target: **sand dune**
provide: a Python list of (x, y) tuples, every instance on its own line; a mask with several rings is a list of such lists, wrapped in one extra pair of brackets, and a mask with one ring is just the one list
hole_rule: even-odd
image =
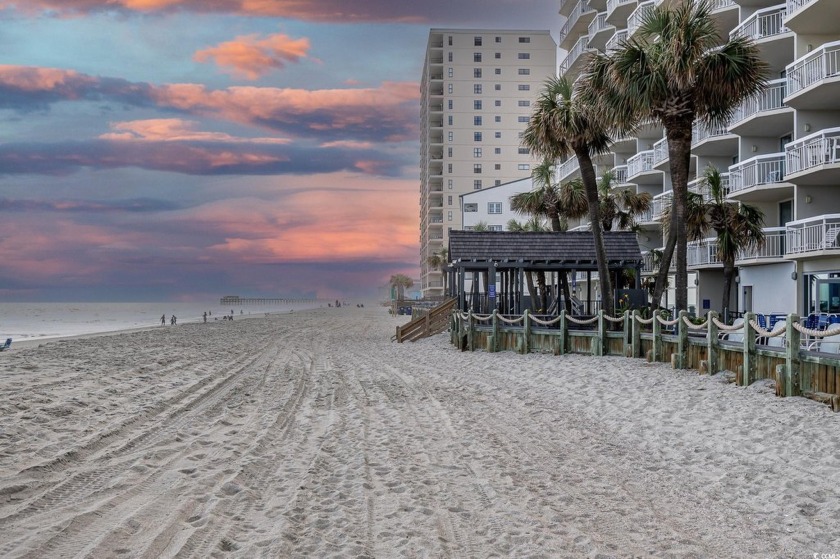
[(14, 349), (0, 356), (0, 557), (192, 557), (809, 557), (840, 552), (840, 414), (801, 398), (777, 399), (761, 384), (746, 388), (639, 360), (574, 356), (460, 353), (442, 335), (410, 345), (389, 342), (394, 326), (404, 321), (370, 306), (315, 311), (232, 322), (184, 325)]

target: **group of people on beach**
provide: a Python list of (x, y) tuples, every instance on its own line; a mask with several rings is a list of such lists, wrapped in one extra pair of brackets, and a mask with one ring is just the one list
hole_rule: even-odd
[[(177, 317), (173, 314), (170, 319), (170, 324), (172, 325), (176, 325), (177, 323)], [(165, 325), (166, 323), (166, 316), (164, 313), (161, 317), (161, 325)]]

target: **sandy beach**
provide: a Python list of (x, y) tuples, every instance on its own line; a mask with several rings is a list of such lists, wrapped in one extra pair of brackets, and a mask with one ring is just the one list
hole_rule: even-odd
[(826, 406), (800, 398), (778, 399), (764, 382), (742, 389), (720, 378), (617, 357), (460, 353), (441, 335), (409, 345), (389, 342), (395, 326), (407, 320), (372, 305), (315, 310), (265, 318), (159, 328), (14, 348), (0, 355), (0, 558), (312, 557), (444, 558), (523, 557), (808, 557), (840, 553), (840, 417)]

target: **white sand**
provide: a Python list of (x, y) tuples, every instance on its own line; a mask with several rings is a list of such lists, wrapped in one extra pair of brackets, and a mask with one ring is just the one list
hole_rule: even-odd
[(710, 557), (810, 557), (840, 552), (840, 416), (822, 405), (801, 398), (777, 399), (762, 384), (745, 389), (708, 377), (629, 359), (458, 352), (443, 335), (409, 345), (389, 342), (394, 326), (405, 321), (370, 306), (318, 310), (265, 319), (179, 326), (21, 348), (0, 354), (0, 557), (197, 557)]

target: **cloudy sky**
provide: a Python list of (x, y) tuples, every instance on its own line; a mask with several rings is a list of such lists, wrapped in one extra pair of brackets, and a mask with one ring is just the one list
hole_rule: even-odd
[(419, 274), (419, 81), (429, 27), (488, 27), (540, 29), (559, 28), (558, 0), (0, 0), (0, 278), (0, 301), (84, 301), (213, 300), (223, 294), (352, 297), (374, 295), (393, 273)]

